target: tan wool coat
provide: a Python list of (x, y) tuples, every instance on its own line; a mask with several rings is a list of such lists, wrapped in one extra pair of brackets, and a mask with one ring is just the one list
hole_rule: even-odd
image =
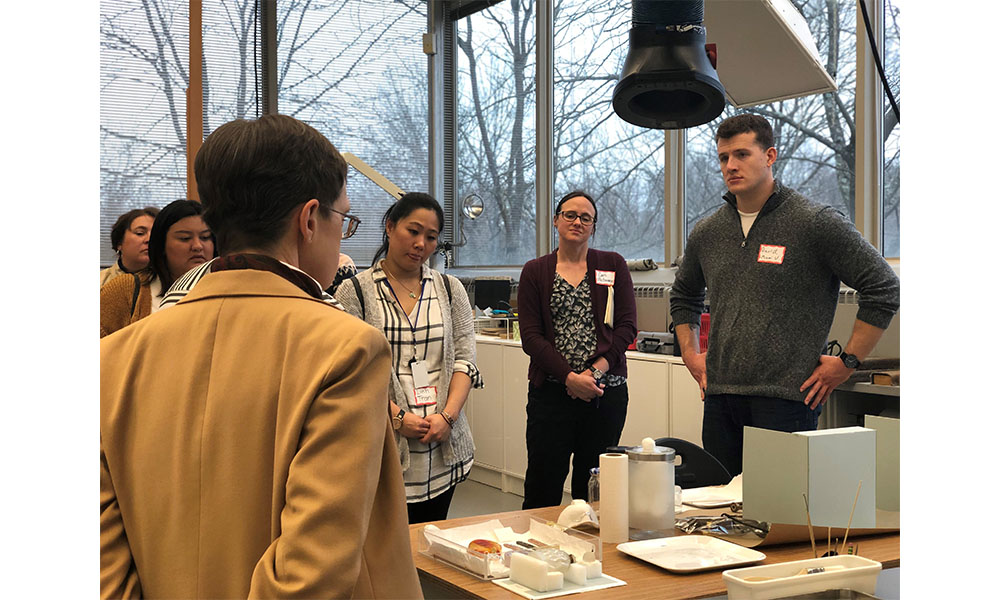
[(410, 549), (402, 476), (387, 412), (390, 349), (382, 333), (361, 321), (310, 296), (280, 276), (266, 271), (236, 270), (208, 274), (181, 303), (101, 339), (101, 528), (101, 597), (236, 598), (243, 597), (362, 598), (420, 598), (421, 593)]

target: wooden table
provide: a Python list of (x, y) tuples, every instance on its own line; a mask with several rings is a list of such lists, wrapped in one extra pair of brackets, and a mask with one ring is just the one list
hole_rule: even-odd
[[(585, 593), (587, 600), (608, 599), (656, 599), (660, 600), (701, 598), (724, 595), (727, 587), (721, 576), (722, 569), (691, 574), (678, 575), (617, 551), (616, 544), (604, 543), (603, 548), (603, 573), (625, 581), (628, 585)], [(421, 581), (453, 598), (476, 598), (512, 600), (521, 597), (490, 582), (481, 580), (419, 553), (418, 547), (423, 524), (410, 525), (411, 548)], [(860, 556), (881, 562), (884, 569), (900, 566), (900, 539), (899, 532), (861, 537), (851, 536), (851, 540), (858, 543)], [(441, 529), (478, 523), (486, 520), (528, 514), (543, 520), (556, 520), (564, 507), (545, 508), (462, 518), (435, 522)], [(811, 545), (807, 542), (764, 547), (760, 549), (767, 557), (761, 564), (771, 564), (813, 558)]]

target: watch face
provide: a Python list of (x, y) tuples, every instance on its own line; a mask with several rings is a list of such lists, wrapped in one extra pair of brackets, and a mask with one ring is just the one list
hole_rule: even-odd
[(860, 362), (855, 355), (845, 353), (840, 356), (841, 359), (848, 368), (854, 369), (859, 366)]

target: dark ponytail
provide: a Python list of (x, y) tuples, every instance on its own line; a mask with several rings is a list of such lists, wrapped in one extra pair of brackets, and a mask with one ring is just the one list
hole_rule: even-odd
[(387, 210), (382, 219), (383, 240), (382, 244), (373, 256), (372, 265), (377, 264), (379, 260), (387, 255), (389, 244), (388, 234), (385, 230), (389, 222), (397, 223), (408, 216), (415, 210), (422, 208), (435, 211), (439, 220), (439, 232), (444, 226), (444, 215), (442, 207), (433, 197), (428, 194), (420, 192), (410, 192), (405, 194)]

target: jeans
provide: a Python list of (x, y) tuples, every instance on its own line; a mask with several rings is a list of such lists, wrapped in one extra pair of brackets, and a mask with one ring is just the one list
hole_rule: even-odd
[(563, 484), (569, 471), (570, 455), (573, 455), (572, 466), (571, 494), (573, 498), (587, 499), (589, 470), (599, 465), (599, 455), (609, 447), (618, 445), (626, 417), (628, 398), (627, 384), (604, 389), (604, 395), (588, 402), (569, 397), (563, 384), (546, 381), (540, 388), (528, 387), (526, 439), (528, 461), (524, 486), (523, 509), (558, 505), (562, 503)]
[(723, 394), (705, 396), (702, 439), (704, 449), (720, 461), (733, 476), (743, 472), (743, 455), (744, 425), (777, 431), (790, 432), (816, 430), (822, 405), (814, 410), (802, 402), (770, 397)]

